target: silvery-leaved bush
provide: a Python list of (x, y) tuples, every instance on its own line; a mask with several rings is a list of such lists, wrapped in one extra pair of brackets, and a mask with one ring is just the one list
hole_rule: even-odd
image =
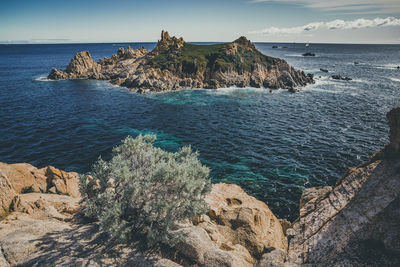
[(127, 242), (138, 241), (149, 247), (161, 244), (172, 244), (177, 241), (177, 237), (170, 234), (176, 227), (177, 223), (203, 214), (207, 208), (204, 198), (211, 187), (208, 168), (202, 165), (198, 158), (198, 153), (192, 151), (190, 147), (183, 147), (174, 154), (152, 146), (157, 137), (153, 135), (139, 136), (135, 138), (129, 137), (122, 141), (121, 145), (113, 149), (111, 160), (105, 161), (100, 158), (93, 166), (91, 173), (81, 176), (81, 193), (86, 203), (85, 210), (86, 216), (98, 219), (102, 230), (110, 234), (111, 240), (119, 242)]

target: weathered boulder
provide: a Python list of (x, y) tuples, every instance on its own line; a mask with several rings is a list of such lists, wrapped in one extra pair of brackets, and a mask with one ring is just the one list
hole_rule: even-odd
[(220, 183), (213, 185), (212, 190), (206, 197), (206, 201), (210, 208), (207, 214), (195, 220), (194, 225), (190, 224), (182, 227), (179, 231), (184, 237), (176, 248), (181, 253), (192, 261), (203, 266), (252, 266), (257, 263), (263, 254), (276, 250), (286, 251), (287, 242), (278, 219), (272, 213), (266, 204), (248, 195), (238, 185)]
[(61, 170), (55, 168), (51, 166), (48, 166), (45, 171), (45, 175), (47, 179), (47, 188), (50, 190), (54, 186), (56, 193), (60, 194), (67, 195), (74, 197), (80, 197), (79, 186), (79, 181), (78, 174), (74, 172), (65, 172)]
[(284, 267), (286, 266), (285, 262), (286, 252), (281, 249), (276, 249), (268, 253), (263, 254), (259, 264), (259, 267)]
[(10, 209), (10, 205), (19, 199), (14, 198), (19, 194), (32, 193), (30, 192), (39, 193), (54, 193), (72, 196), (73, 197), (80, 197), (79, 188), (79, 183), (78, 174), (74, 172), (65, 172), (50, 166), (39, 169), (31, 165), (26, 163), (8, 164), (0, 162), (0, 217), (6, 214)]
[(389, 112), (387, 116), (389, 120), (391, 137), (390, 142), (386, 149), (392, 153), (378, 153), (379, 157), (374, 156), (370, 161), (348, 171), (343, 177), (339, 179), (334, 187), (323, 187), (304, 190), (300, 203), (300, 216), (287, 231), (291, 238), (289, 242), (288, 263), (333, 266), (396, 266), (400, 264), (400, 228), (398, 223), (400, 218), (400, 158), (397, 152), (399, 139), (397, 135), (399, 131), (400, 109), (396, 108)]
[(3, 175), (7, 176), (11, 184), (13, 189), (18, 193), (20, 193), (24, 190), (29, 190), (35, 192), (45, 192), (47, 188), (47, 179), (45, 175), (44, 169), (38, 169), (30, 164), (26, 163), (8, 164), (0, 162), (0, 169)]
[[(211, 193), (206, 196), (206, 201), (210, 208), (207, 214), (210, 218), (211, 222), (214, 222), (220, 234), (228, 241), (234, 244), (240, 244), (246, 248), (253, 256), (261, 255), (266, 250), (270, 250), (273, 248), (282, 249), (286, 249), (287, 243), (279, 221), (265, 203), (258, 200), (253, 197), (246, 194), (242, 188), (233, 184), (228, 184), (221, 183), (213, 185)], [(207, 223), (203, 223), (204, 227), (207, 228)], [(201, 222), (199, 225), (202, 226)]]

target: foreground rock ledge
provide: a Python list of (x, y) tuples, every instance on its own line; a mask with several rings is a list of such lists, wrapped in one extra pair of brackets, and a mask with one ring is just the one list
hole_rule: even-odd
[[(133, 248), (121, 246), (110, 249), (103, 245), (105, 236), (99, 233), (98, 224), (85, 222), (79, 218), (80, 202), (78, 187), (78, 174), (61, 171), (50, 166), (42, 169), (38, 169), (29, 164), (10, 164), (0, 163), (1, 184), (1, 207), (3, 219), (0, 223), (0, 266), (53, 266), (58, 265), (81, 266), (118, 266), (122, 265), (135, 266), (182, 266), (177, 263), (156, 255), (145, 255)], [(215, 184), (206, 199), (210, 209), (207, 214), (189, 223), (182, 224), (178, 232), (182, 233), (184, 237), (176, 247), (175, 260), (184, 265), (211, 266), (252, 266), (268, 253), (275, 250), (286, 251), (287, 241), (280, 224), (266, 204), (246, 194), (239, 186), (226, 184)]]
[(307, 74), (292, 67), (284, 60), (266, 56), (259, 52), (251, 42), (244, 37), (238, 39), (230, 43), (210, 45), (196, 45), (185, 42), (182, 38), (170, 37), (168, 33), (163, 31), (161, 35), (161, 39), (151, 52), (143, 48), (133, 50), (130, 46), (126, 50), (122, 48), (110, 58), (105, 58), (95, 62), (87, 51), (77, 53), (65, 70), (53, 69), (47, 77), (52, 80), (86, 78), (100, 80), (109, 80), (114, 84), (120, 85), (141, 92), (156, 92), (174, 90), (185, 88), (224, 88), (232, 86), (243, 87), (262, 87), (274, 89), (283, 88), (295, 92), (297, 88), (314, 82), (312, 74)]

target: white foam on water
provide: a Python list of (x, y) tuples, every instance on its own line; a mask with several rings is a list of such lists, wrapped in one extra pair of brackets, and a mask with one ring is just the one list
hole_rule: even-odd
[(398, 78), (389, 77), (388, 79), (389, 79), (395, 82), (400, 82), (400, 79)]
[(265, 88), (246, 87), (242, 88), (233, 86), (232, 87), (213, 89), (202, 89), (205, 90), (207, 94), (214, 95), (231, 95), (237, 93), (270, 93), (270, 90), (272, 90), (272, 92), (276, 92), (280, 90)]
[(42, 76), (34, 78), (35, 81), (43, 81), (47, 82), (51, 81), (55, 81), (56, 80), (49, 79), (45, 76)]

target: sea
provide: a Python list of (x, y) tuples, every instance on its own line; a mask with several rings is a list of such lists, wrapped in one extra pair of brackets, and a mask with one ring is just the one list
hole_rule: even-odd
[[(64, 170), (85, 173), (90, 171), (93, 164), (99, 157), (109, 159), (112, 148), (118, 145), (127, 135), (153, 134), (157, 136), (156, 146), (172, 152), (189, 145), (199, 152), (201, 162), (210, 168), (212, 181), (238, 184), (248, 193), (265, 202), (279, 218), (294, 220), (298, 215), (299, 199), (303, 190), (308, 187), (332, 185), (351, 167), (357, 166), (388, 143), (389, 129), (385, 115), (393, 107), (400, 106), (400, 45), (312, 44), (308, 45), (297, 43), (256, 43), (256, 47), (264, 54), (284, 59), (294, 67), (315, 75), (315, 84), (304, 86), (299, 93), (291, 93), (286, 90), (274, 90), (254, 88), (224, 88), (216, 90), (197, 89), (155, 94), (139, 94), (103, 81), (79, 79), (75, 80), (50, 81), (45, 78), (53, 67), (64, 69), (76, 52), (88, 50), (95, 60), (111, 56), (120, 47), (144, 47), (152, 50), (156, 43), (103, 43), (99, 44), (48, 44), (0, 45), (0, 161), (8, 163), (28, 162), (38, 167), (51, 165)], [(342, 81), (329, 78), (334, 74), (351, 77), (352, 81)], [(315, 57), (302, 57), (305, 52), (316, 53)], [(328, 73), (322, 72), (319, 68), (328, 69)]]

